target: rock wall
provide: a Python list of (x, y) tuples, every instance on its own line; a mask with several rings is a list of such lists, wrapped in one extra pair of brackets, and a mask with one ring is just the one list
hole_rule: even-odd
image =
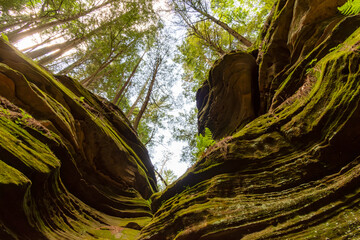
[(198, 90), (196, 98), (198, 111), (198, 125), (199, 133), (204, 133), (206, 127), (210, 129), (214, 139), (220, 139), (243, 127), (247, 123), (254, 119), (257, 115), (259, 106), (259, 93), (257, 79), (257, 66), (254, 57), (247, 53), (231, 53), (226, 55), (215, 63), (209, 74), (209, 80), (204, 82), (203, 86)]
[[(155, 240), (186, 239), (228, 239), (356, 239), (360, 238), (360, 207), (359, 203), (360, 153), (360, 16), (342, 16), (336, 8), (346, 1), (279, 0), (264, 31), (257, 58), (259, 68), (260, 116), (243, 126), (248, 121), (235, 117), (228, 117), (227, 112), (238, 113), (252, 108), (250, 103), (243, 110), (241, 100), (233, 103), (234, 98), (220, 97), (227, 96), (228, 88), (224, 87), (232, 78), (221, 77), (215, 85), (213, 74), (221, 66), (231, 66), (231, 54), (227, 56), (211, 70), (210, 79), (198, 93), (199, 120), (200, 132), (206, 125), (214, 132), (217, 138), (224, 137), (208, 150), (183, 176), (161, 193), (153, 194), (152, 207), (155, 214), (149, 225), (142, 229), (141, 239)], [(249, 82), (248, 77), (238, 77), (239, 87)], [(227, 76), (225, 68), (220, 76)], [(227, 119), (224, 124), (216, 119)], [(252, 64), (253, 60), (248, 60), (248, 64)], [(226, 110), (217, 106), (225, 106)]]
[(157, 193), (154, 173), (146, 151), (121, 111), (105, 100), (95, 96), (67, 76), (52, 76), (5, 42), (0, 42), (0, 239), (139, 239), (143, 240), (220, 239), (360, 239), (360, 124), (360, 16), (343, 16), (336, 9), (346, 0), (279, 0), (276, 5), (264, 29), (259, 49), (248, 53), (230, 53), (216, 63), (210, 74), (210, 78), (198, 92), (199, 130), (209, 127), (217, 140), (186, 173), (161, 193)]
[(95, 96), (80, 86), (78, 82), (64, 76), (53, 76), (35, 64), (1, 39), (0, 47), (0, 240), (13, 239), (104, 239), (119, 238), (126, 235), (128, 239), (135, 239), (141, 228), (153, 217), (148, 199), (156, 190), (154, 171), (146, 150), (139, 140), (122, 112), (115, 106), (101, 98)]

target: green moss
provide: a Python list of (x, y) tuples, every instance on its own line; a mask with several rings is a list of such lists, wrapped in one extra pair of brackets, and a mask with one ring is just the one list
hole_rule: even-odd
[(49, 95), (44, 92), (40, 89), (35, 86), (33, 86), (34, 90), (35, 88), (38, 95), (38, 96), (42, 98), (43, 100), (48, 106), (52, 111), (54, 115), (56, 115), (61, 121), (58, 123), (65, 124), (68, 130), (70, 131), (74, 131), (75, 127), (74, 126), (74, 119), (70, 112), (62, 105), (57, 101)]
[(5, 150), (18, 159), (26, 166), (31, 169), (41, 172), (46, 173), (50, 173), (51, 169), (58, 168), (60, 164), (59, 160), (55, 157), (49, 148), (43, 143), (38, 140), (32, 136), (26, 131), (18, 125), (12, 122), (5, 118), (0, 117), (0, 144)]
[(30, 183), (30, 181), (26, 176), (16, 169), (8, 165), (2, 161), (0, 159), (0, 184), (9, 184), (22, 185), (26, 185)]

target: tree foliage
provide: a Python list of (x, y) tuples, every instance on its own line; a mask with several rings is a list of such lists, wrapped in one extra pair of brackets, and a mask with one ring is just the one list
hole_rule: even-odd
[[(142, 141), (150, 148), (163, 140), (158, 130), (170, 126), (177, 130), (174, 138), (183, 141), (190, 141), (183, 153), (183, 159), (190, 161), (204, 150), (205, 143), (211, 142), (208, 134), (196, 137), (196, 113), (193, 109), (191, 113), (184, 111), (178, 115), (171, 116), (170, 111), (175, 108), (182, 108), (181, 104), (177, 107), (172, 96), (172, 85), (179, 75), (183, 81), (184, 94), (194, 100), (195, 91), (207, 77), (208, 72), (216, 59), (233, 50), (244, 50), (256, 43), (258, 33), (275, 0), (262, 1), (258, 0), (167, 0), (176, 17), (176, 27), (183, 29), (183, 35), (177, 33), (172, 39), (165, 32), (169, 26), (154, 9), (155, 0), (85, 0), (81, 1), (65, 0), (0, 0), (0, 30), (4, 36), (28, 55), (46, 68), (57, 74), (65, 74), (79, 80), (82, 85), (97, 94), (111, 101), (122, 109), (133, 125)], [(174, 64), (182, 65), (182, 72), (178, 74), (174, 72)]]
[(158, 182), (157, 180), (158, 185), (158, 189), (161, 191), (163, 190), (174, 181), (175, 181), (177, 177), (174, 172), (170, 169), (168, 167), (168, 163), (171, 157), (169, 152), (164, 152), (161, 161), (155, 164), (155, 172), (157, 176)]
[[(273, 7), (276, 0), (269, 0), (263, 1), (257, 0), (253, 1), (245, 0), (207, 0), (203, 1), (197, 0), (172, 0), (172, 6), (174, 11), (178, 17), (177, 24), (186, 28), (185, 36), (178, 48), (179, 52), (175, 59), (177, 63), (182, 65), (182, 78), (187, 96), (194, 100), (196, 91), (208, 77), (208, 73), (215, 61), (227, 53), (231, 51), (241, 50), (246, 51), (250, 45), (241, 41), (241, 37), (245, 38), (252, 44), (256, 44), (263, 23)], [(187, 140), (189, 145), (183, 149), (182, 160), (192, 162), (197, 159), (192, 156), (199, 154), (194, 152), (194, 149), (198, 149), (196, 146), (199, 141), (199, 136), (196, 135), (196, 111), (191, 109), (191, 113), (183, 114), (179, 117), (178, 121), (192, 122), (195, 126), (191, 127), (174, 127), (174, 134), (178, 140)], [(229, 31), (222, 26), (227, 25), (231, 30)], [(231, 31), (238, 33), (234, 35)], [(237, 38), (238, 35), (242, 36)]]
[(184, 73), (182, 78), (186, 81), (192, 83), (192, 88), (196, 90), (206, 78), (207, 74), (214, 61), (228, 52), (235, 50), (245, 50), (256, 41), (260, 30), (264, 21), (274, 4), (275, 0), (257, 1), (241, 0), (237, 1), (231, 0), (208, 0), (204, 1), (196, 0), (172, 0), (173, 8), (178, 17), (178, 24), (185, 26), (187, 30), (186, 36), (179, 48), (180, 53), (176, 59), (179, 64), (183, 64)]
[(202, 136), (202, 134), (198, 134), (196, 137), (196, 148), (194, 152), (194, 156), (197, 158), (199, 158), (205, 151), (207, 149), (216, 142), (213, 139), (212, 134), (209, 128), (205, 128), (205, 132)]
[[(0, 0), (1, 22), (0, 29), (3, 35), (8, 37), (9, 41), (15, 44), (29, 56), (48, 69), (57, 74), (65, 74), (79, 80), (81, 84), (101, 96), (113, 101), (128, 115), (138, 132), (140, 138), (149, 145), (156, 138), (157, 130), (162, 127), (161, 121), (170, 105), (171, 100), (169, 96), (172, 80), (162, 72), (167, 68), (167, 60), (162, 61), (161, 68), (156, 75), (153, 74), (155, 53), (163, 36), (163, 23), (159, 16), (154, 10), (152, 0), (136, 0), (132, 1), (116, 0), (89, 0), (83, 1), (61, 0)], [(154, 81), (147, 81), (150, 77)]]

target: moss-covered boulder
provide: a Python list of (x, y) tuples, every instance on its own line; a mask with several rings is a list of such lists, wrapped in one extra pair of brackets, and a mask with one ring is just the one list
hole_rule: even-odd
[(141, 228), (151, 219), (152, 215), (148, 199), (156, 190), (154, 171), (146, 150), (122, 112), (115, 106), (105, 100), (95, 96), (80, 86), (76, 81), (64, 76), (55, 77), (34, 63), (1, 39), (0, 47), (0, 239), (72, 239), (136, 239)]
[[(206, 152), (183, 176), (161, 193), (155, 194), (152, 198), (154, 217), (150, 224), (143, 228), (140, 239), (162, 240), (183, 239), (201, 239), (205, 240), (226, 239), (358, 239), (360, 235), (360, 207), (359, 202), (360, 184), (360, 16), (342, 16), (336, 8), (346, 1), (328, 1), (279, 0), (273, 12), (268, 25), (264, 32), (258, 55), (260, 99), (262, 115), (252, 121), (236, 132), (219, 141)], [(225, 106), (231, 109), (239, 107), (235, 104)]]

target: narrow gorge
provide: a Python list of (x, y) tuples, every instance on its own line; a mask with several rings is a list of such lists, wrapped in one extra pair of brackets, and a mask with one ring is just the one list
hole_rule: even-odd
[(64, 75), (53, 75), (2, 39), (0, 45), (0, 240), (77, 239), (179, 240), (198, 239), (204, 240), (221, 239), (360, 239), (360, 15), (345, 16), (337, 10), (346, 0), (278, 0), (263, 28), (258, 42), (247, 52), (234, 51), (227, 54), (215, 63), (203, 85), (197, 92), (198, 122), (199, 133), (210, 129), (216, 141), (185, 174), (160, 193), (157, 188), (154, 170), (147, 151), (122, 111), (115, 105), (83, 88), (78, 81)]

